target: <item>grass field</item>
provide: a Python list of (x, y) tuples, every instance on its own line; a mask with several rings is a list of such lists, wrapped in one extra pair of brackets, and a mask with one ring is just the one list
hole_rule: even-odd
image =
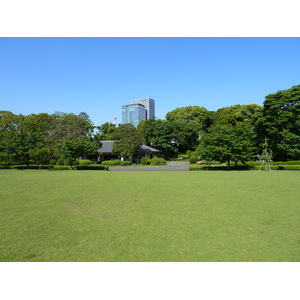
[(0, 170), (0, 216), (1, 236), (0, 261), (175, 261), (211, 261), (300, 261), (300, 200), (299, 193), (300, 171), (276, 171), (268, 172), (248, 171), (168, 172), (120, 172), (90, 171)]

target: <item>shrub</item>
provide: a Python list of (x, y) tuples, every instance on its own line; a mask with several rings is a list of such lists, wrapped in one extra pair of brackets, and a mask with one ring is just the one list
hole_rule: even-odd
[(83, 166), (87, 166), (92, 164), (92, 161), (91, 160), (83, 159), (82, 160), (78, 160), (78, 165)]
[(132, 165), (132, 162), (130, 161), (121, 161), (120, 165), (123, 166), (127, 166)]
[(119, 166), (121, 164), (121, 160), (114, 160), (110, 161), (104, 161), (103, 160), (102, 165), (111, 166)]
[(191, 157), (190, 160), (190, 164), (194, 164), (201, 159), (198, 158), (200, 157)]
[(271, 164), (275, 165), (300, 165), (300, 161), (288, 161), (284, 162), (275, 162)]
[(151, 159), (146, 157), (143, 157), (141, 160), (141, 164), (144, 165), (150, 165), (151, 163)]
[(50, 169), (54, 167), (51, 165), (28, 165), (30, 166), (22, 165), (17, 165), (10, 167), (13, 169), (25, 170), (26, 169)]
[[(197, 171), (204, 170), (202, 171), (213, 170), (224, 171), (228, 171), (228, 166), (217, 166), (199, 165), (192, 165), (194, 166), (190, 166), (189, 169), (191, 171)], [(249, 166), (233, 166), (229, 168), (231, 169), (229, 170), (237, 170), (235, 171), (242, 170), (251, 170), (251, 167)]]
[(52, 170), (71, 170), (71, 167), (69, 166), (54, 166)]
[(108, 167), (103, 165), (79, 165), (74, 168), (77, 170), (108, 170)]
[(166, 165), (166, 160), (162, 158), (155, 158), (151, 159), (151, 165)]
[(10, 169), (13, 168), (9, 165), (0, 165), (0, 169)]

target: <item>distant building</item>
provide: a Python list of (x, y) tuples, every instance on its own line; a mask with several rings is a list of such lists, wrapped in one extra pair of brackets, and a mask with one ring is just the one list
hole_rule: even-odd
[(140, 121), (144, 120), (155, 119), (155, 100), (154, 100), (150, 98), (144, 98), (142, 99), (133, 100), (132, 99), (131, 104), (125, 105), (122, 106), (122, 122), (123, 124), (130, 123), (132, 123), (136, 128)]
[(122, 108), (122, 123), (125, 124), (130, 123), (136, 127), (139, 123), (140, 121), (145, 120), (146, 120), (146, 109), (143, 105), (139, 104), (130, 104), (126, 105), (123, 105)]
[[(122, 158), (120, 154), (119, 153), (115, 153), (112, 151), (114, 142), (113, 140), (107, 140), (105, 141), (101, 141), (102, 146), (96, 151), (100, 154), (99, 155), (98, 161), (111, 160), (121, 160)], [(154, 156), (160, 152), (156, 149), (152, 147), (144, 145), (142, 145), (136, 152), (133, 156), (133, 160), (136, 162), (140, 161), (142, 157), (146, 157), (151, 158), (156, 157)]]
[(131, 104), (141, 104), (145, 106), (147, 115), (146, 118), (147, 120), (151, 119), (155, 119), (155, 100), (150, 98), (144, 98), (142, 99), (133, 100), (132, 99)]

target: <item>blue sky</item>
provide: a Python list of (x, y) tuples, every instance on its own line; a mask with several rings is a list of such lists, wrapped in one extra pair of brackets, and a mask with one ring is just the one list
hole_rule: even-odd
[(46, 112), (51, 114), (57, 111), (77, 114), (82, 111), (87, 113), (96, 126), (111, 121), (116, 117), (121, 124), (121, 105), (129, 104), (131, 100), (148, 97), (156, 100), (156, 118), (165, 119), (166, 113), (178, 107), (197, 105), (213, 110), (236, 104), (262, 104), (266, 95), (300, 84), (300, 38), (223, 38), (154, 38), (150, 37), (142, 38), (84, 38), (0, 38), (0, 110), (7, 110), (17, 114), (25, 114)]

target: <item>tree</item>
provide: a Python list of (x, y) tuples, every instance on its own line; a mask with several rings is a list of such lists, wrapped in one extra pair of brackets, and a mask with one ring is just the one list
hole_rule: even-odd
[(255, 104), (240, 105), (238, 104), (236, 105), (235, 105), (219, 109), (216, 113), (214, 117), (214, 124), (230, 124), (235, 125), (240, 122), (245, 122), (250, 126), (254, 127), (263, 109), (263, 107), (259, 105)]
[(101, 125), (102, 126), (96, 127), (99, 129), (100, 133), (97, 133), (99, 139), (102, 140), (110, 140), (112, 139), (112, 135), (114, 132), (116, 128), (116, 125), (110, 122), (107, 122)]
[(35, 162), (36, 163), (40, 165), (40, 169), (42, 164), (47, 164), (52, 156), (51, 149), (47, 147), (39, 147), (29, 150), (29, 152), (31, 159), (33, 159)]
[(293, 142), (295, 138), (300, 136), (300, 85), (298, 85), (286, 90), (276, 92), (276, 93), (267, 95), (264, 102), (264, 106), (260, 117), (257, 122), (256, 127), (258, 138), (262, 143), (266, 137), (270, 146), (273, 151), (274, 160), (284, 160), (297, 158), (298, 154), (295, 152), (287, 150), (293, 148)]
[(115, 153), (119, 153), (122, 157), (127, 157), (131, 159), (132, 159), (133, 154), (139, 149), (142, 144), (142, 136), (140, 131), (131, 124), (120, 124), (113, 133), (112, 135), (112, 139), (114, 140), (113, 150), (111, 150)]
[(97, 150), (99, 146), (96, 142), (87, 137), (77, 137), (79, 138), (71, 139), (63, 139), (59, 145), (58, 146), (58, 150), (59, 152), (64, 158), (69, 159), (71, 168), (72, 168), (73, 165), (76, 159), (77, 159), (81, 156), (88, 155), (93, 155), (97, 153)]
[(174, 157), (178, 154), (178, 148), (176, 144), (176, 140), (174, 138), (174, 132), (173, 123), (165, 120), (159, 120), (161, 119), (155, 120), (151, 119), (149, 120), (145, 120), (140, 122), (138, 126), (138, 130), (142, 133), (143, 137), (143, 141), (146, 145), (154, 147), (159, 150), (162, 156), (167, 159)]
[(202, 131), (206, 131), (210, 125), (211, 125), (214, 113), (212, 112), (208, 112), (206, 108), (198, 106), (186, 106), (188, 107), (183, 107), (177, 108), (174, 110), (166, 114), (166, 120), (169, 121), (195, 121), (198, 125), (198, 129)]
[(204, 134), (202, 138), (199, 146), (196, 150), (203, 160), (204, 159), (210, 162), (214, 160), (222, 162), (227, 162), (228, 166), (228, 169), (230, 169), (230, 161), (235, 161), (236, 163), (239, 161), (245, 162), (253, 158), (255, 148), (253, 138), (254, 140), (254, 133), (252, 129), (244, 123), (239, 123), (235, 126), (230, 124), (224, 125), (217, 124), (212, 126), (209, 130), (209, 132)]
[(300, 135), (295, 134), (287, 130), (285, 130), (280, 134), (282, 134), (282, 138), (280, 144), (278, 144), (278, 150), (283, 152), (286, 153), (286, 156), (293, 159), (299, 160), (300, 158)]

